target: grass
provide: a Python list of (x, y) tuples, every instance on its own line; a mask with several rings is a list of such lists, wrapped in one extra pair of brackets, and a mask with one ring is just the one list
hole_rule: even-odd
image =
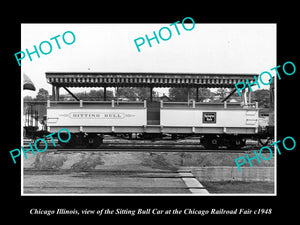
[(202, 181), (203, 186), (207, 189), (209, 193), (216, 194), (250, 194), (248, 193), (255, 194), (273, 194), (274, 192), (274, 183), (272, 182), (255, 182), (235, 181), (220, 181), (206, 182)]

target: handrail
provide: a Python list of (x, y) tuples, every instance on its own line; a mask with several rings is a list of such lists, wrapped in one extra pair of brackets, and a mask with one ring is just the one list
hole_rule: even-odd
[(70, 104), (78, 105), (80, 107), (84, 107), (84, 105), (93, 105), (97, 104), (98, 105), (102, 105), (111, 106), (112, 108), (120, 106), (136, 105), (140, 105), (145, 108), (147, 108), (147, 106), (146, 101), (140, 102), (142, 101), (134, 101), (122, 102), (113, 100), (111, 101), (86, 101), (80, 100), (79, 102), (77, 101), (52, 101), (48, 100), (47, 102), (47, 106), (48, 108), (51, 107), (51, 104), (57, 105)]
[[(144, 101), (115, 101), (117, 100), (107, 101), (88, 101), (80, 100), (84, 103), (93, 104), (97, 104), (95, 103), (100, 104), (98, 103), (103, 104), (111, 104), (112, 101), (114, 101), (116, 103), (121, 104), (125, 103), (123, 104), (144, 104)], [(54, 103), (71, 104), (79, 104), (79, 102), (77, 101), (50, 101), (50, 103)], [(45, 102), (46, 104), (46, 101)]]

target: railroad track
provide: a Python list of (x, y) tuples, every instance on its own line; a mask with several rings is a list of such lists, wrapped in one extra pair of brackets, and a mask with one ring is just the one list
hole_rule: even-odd
[(65, 152), (88, 151), (96, 151), (115, 152), (201, 152), (220, 153), (248, 153), (252, 151), (254, 150), (237, 150), (219, 149), (215, 150), (201, 149), (181, 149), (167, 148), (161, 149), (163, 148), (156, 148), (158, 149), (152, 148), (130, 149), (118, 148), (105, 148), (107, 149), (101, 148), (103, 149), (57, 149), (53, 151), (61, 152)]
[[(236, 150), (224, 148), (216, 149), (205, 149), (201, 146), (146, 146), (126, 146), (110, 145), (108, 146), (101, 146), (101, 148), (88, 148), (82, 149), (84, 148), (66, 148), (50, 146), (48, 147), (47, 151), (62, 152), (70, 152), (91, 151), (97, 151), (118, 152), (201, 152), (222, 153), (247, 153), (258, 149), (256, 148), (249, 148)], [(29, 146), (24, 146), (25, 149), (29, 148)], [(45, 147), (41, 146), (41, 150)]]
[[(254, 145), (250, 145), (246, 146), (241, 149), (237, 150), (232, 149), (228, 149), (225, 147), (221, 147), (218, 149), (205, 149), (202, 145), (195, 143), (163, 143), (131, 143), (124, 142), (116, 143), (105, 143), (97, 148), (64, 148), (58, 144), (57, 144), (55, 148), (51, 142), (47, 142), (48, 146), (47, 151), (64, 152), (68, 152), (91, 151), (99, 151), (122, 152), (201, 152), (224, 153), (246, 153), (260, 149)], [(29, 149), (29, 142), (25, 142), (23, 146), (25, 149)], [(39, 148), (44, 150), (45, 146), (44, 143), (40, 143)]]

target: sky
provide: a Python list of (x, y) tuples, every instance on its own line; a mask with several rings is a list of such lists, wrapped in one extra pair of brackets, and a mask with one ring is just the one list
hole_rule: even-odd
[[(152, 24), (146, 23), (112, 24), (114, 23), (97, 24), (21, 24), (21, 51), (34, 52), (34, 44), (38, 49), (41, 42), (48, 41), (52, 44), (52, 52), (47, 55), (40, 53), (40, 58), (35, 54), (31, 54), (32, 62), (27, 55), (21, 62), (21, 74), (25, 73), (33, 82), (36, 88), (35, 92), (27, 90), (23, 90), (23, 95), (36, 96), (38, 89), (43, 88), (51, 92), (51, 85), (46, 82), (45, 72), (142, 72), (223, 73), (252, 73), (259, 74), (264, 71), (268, 71), (275, 75), (270, 69), (276, 66), (276, 24), (206, 24), (196, 23), (194, 29), (188, 31), (183, 28), (181, 22), (177, 24), (180, 34), (179, 36), (175, 27), (168, 24), (156, 23)], [(140, 48), (140, 53), (135, 45), (134, 40), (147, 35), (151, 39), (154, 30), (158, 36), (159, 30), (163, 27), (168, 27), (172, 34), (171, 38), (165, 42), (159, 38), (159, 45), (155, 40), (151, 40), (152, 48), (148, 45), (147, 40)], [(67, 31), (72, 31), (76, 38), (74, 44), (68, 45), (63, 42), (62, 35)], [(60, 50), (54, 40), (49, 39), (58, 35), (61, 35), (57, 39), (60, 45)], [(84, 88), (69, 88), (74, 92), (84, 91)], [(163, 29), (161, 35), (166, 38), (168, 34), (167, 29)], [(73, 40), (69, 33), (65, 36), (68, 43)], [(47, 44), (42, 44), (45, 53), (49, 50)], [(192, 24), (184, 24), (188, 29), (192, 27)], [(178, 18), (174, 18), (174, 22), (178, 21)]]

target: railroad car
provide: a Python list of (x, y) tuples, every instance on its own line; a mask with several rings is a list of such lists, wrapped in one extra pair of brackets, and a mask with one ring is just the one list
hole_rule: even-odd
[[(198, 101), (198, 89), (203, 87), (207, 88), (226, 87), (234, 89), (234, 84), (247, 79), (253, 82), (255, 74), (204, 74), (168, 73), (79, 73), (47, 72), (46, 76), (48, 83), (52, 84), (52, 100), (47, 100), (47, 115), (46, 124), (48, 133), (56, 132), (63, 128), (67, 128), (72, 134), (71, 140), (67, 143), (60, 143), (67, 148), (101, 148), (105, 135), (111, 135), (130, 138), (134, 134), (142, 139), (150, 138), (156, 139), (168, 136), (175, 138), (195, 136), (199, 138), (201, 144), (208, 149), (216, 149), (220, 146), (226, 146), (231, 149), (238, 149), (244, 146), (247, 138), (259, 138), (259, 110), (257, 102), (251, 104), (251, 92), (243, 90), (243, 103), (230, 103), (226, 100), (222, 102), (215, 103)], [(196, 88), (196, 99), (188, 102), (153, 102), (152, 93), (153, 87), (183, 87)], [(105, 95), (107, 87), (148, 87), (150, 91), (150, 100), (128, 102), (113, 100), (107, 101)], [(104, 87), (104, 101), (83, 101), (70, 91), (67, 87)], [(59, 88), (63, 88), (73, 96), (76, 101), (59, 101)]]

